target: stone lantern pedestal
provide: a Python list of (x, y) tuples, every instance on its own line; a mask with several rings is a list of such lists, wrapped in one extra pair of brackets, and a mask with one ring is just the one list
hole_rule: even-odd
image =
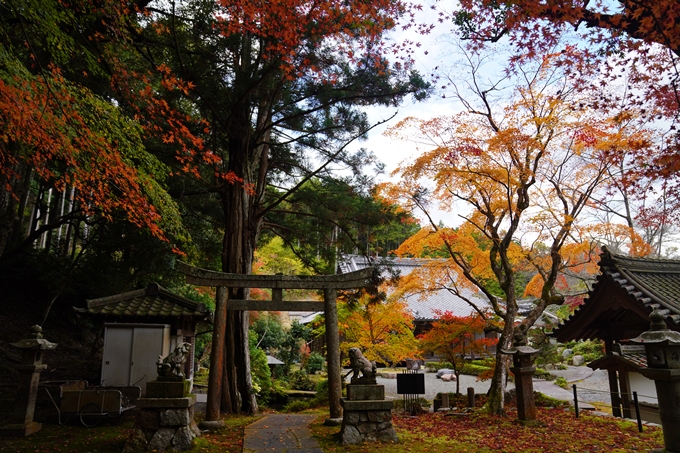
[(631, 341), (644, 345), (647, 359), (648, 367), (640, 371), (644, 376), (654, 381), (657, 393), (660, 417), (663, 430), (665, 449), (654, 450), (655, 453), (680, 453), (680, 406), (680, 333), (669, 330), (664, 321), (664, 315), (656, 308), (650, 315), (651, 324), (650, 329)]
[(518, 419), (522, 421), (532, 421), (536, 420), (536, 411), (532, 380), (535, 369), (533, 365), (533, 356), (538, 350), (524, 344), (524, 337), (516, 339), (515, 345), (510, 349), (501, 351), (504, 353), (512, 356), (514, 366), (509, 369), (514, 373), (517, 401), (518, 415)]
[(22, 362), (15, 368), (20, 372), (13, 417), (10, 424), (0, 428), (0, 436), (15, 437), (24, 437), (37, 432), (41, 430), (41, 424), (33, 421), (38, 388), (41, 373), (47, 366), (42, 363), (43, 351), (55, 349), (58, 345), (43, 339), (41, 326), (36, 325), (31, 327), (28, 335), (22, 340), (16, 343), (12, 343), (9, 345), (22, 350)]

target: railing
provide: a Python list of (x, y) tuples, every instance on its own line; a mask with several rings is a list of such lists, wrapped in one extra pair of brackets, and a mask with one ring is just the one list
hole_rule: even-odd
[[(658, 413), (640, 407), (639, 396), (649, 399), (658, 401), (657, 397), (646, 395), (639, 395), (635, 390), (631, 393), (612, 392), (603, 390), (591, 389), (581, 387), (580, 390), (588, 392), (606, 394), (610, 395), (610, 401), (617, 401), (617, 405), (618, 411), (614, 412), (615, 406), (610, 406), (612, 409), (612, 413), (620, 413), (622, 418), (626, 418), (625, 414), (631, 410), (630, 406), (626, 407), (626, 402), (632, 400), (639, 432), (643, 433), (643, 427), (641, 414), (645, 413), (658, 416)], [(576, 384), (572, 385), (574, 399), (575, 417), (579, 418), (578, 392)]]

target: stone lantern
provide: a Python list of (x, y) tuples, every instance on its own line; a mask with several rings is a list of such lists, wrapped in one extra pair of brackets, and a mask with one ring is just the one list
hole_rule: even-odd
[(642, 344), (645, 348), (648, 367), (640, 371), (644, 376), (654, 381), (657, 393), (659, 412), (663, 429), (665, 449), (654, 452), (680, 453), (680, 432), (677, 428), (680, 424), (680, 333), (668, 329), (664, 320), (665, 316), (656, 308), (650, 315), (651, 324), (650, 329), (631, 341)]
[(526, 337), (520, 333), (514, 336), (513, 347), (507, 350), (501, 350), (501, 352), (512, 356), (514, 366), (510, 368), (515, 376), (515, 384), (517, 400), (518, 415), (518, 419), (524, 421), (532, 421), (536, 419), (536, 410), (533, 389), (533, 384), (532, 380), (535, 369), (533, 365), (533, 357), (539, 350), (526, 345)]
[(31, 327), (27, 336), (20, 341), (9, 345), (22, 350), (21, 364), (16, 367), (20, 374), (15, 403), (15, 408), (11, 424), (0, 428), (0, 435), (19, 437), (24, 437), (39, 431), (42, 425), (33, 421), (40, 374), (47, 366), (42, 363), (43, 351), (55, 349), (58, 345), (44, 339), (42, 335), (42, 328), (36, 325)]

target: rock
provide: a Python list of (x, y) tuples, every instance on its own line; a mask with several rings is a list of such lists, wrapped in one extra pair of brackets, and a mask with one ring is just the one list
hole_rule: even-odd
[(456, 378), (454, 374), (443, 374), (441, 377), (442, 381), (447, 382), (456, 381)]
[(199, 437), (201, 436), (201, 432), (194, 420), (192, 420), (189, 426), (192, 432), (194, 433), (195, 437)]
[(377, 376), (387, 379), (396, 379), (397, 374), (393, 372), (379, 372), (381, 373), (377, 373)]
[(158, 412), (150, 410), (146, 410), (142, 409), (138, 414), (135, 422), (135, 426), (142, 429), (156, 430), (160, 428), (160, 420)]
[(439, 370), (438, 370), (436, 374), (436, 378), (441, 378), (443, 375), (448, 374), (454, 374), (454, 370), (452, 370), (447, 368), (443, 368)]
[(172, 439), (172, 445), (175, 450), (180, 451), (191, 449), (193, 446), (193, 438), (195, 437), (189, 426), (185, 426), (177, 430), (177, 431)]
[(363, 440), (361, 435), (356, 427), (348, 425), (345, 425), (342, 430), (342, 437), (341, 441), (343, 445), (359, 444)]
[(160, 422), (161, 426), (184, 426), (189, 424), (192, 419), (189, 412), (188, 408), (182, 408), (178, 409), (167, 409), (160, 412)]
[(371, 411), (369, 412), (368, 413), (368, 419), (372, 422), (385, 422), (389, 421), (391, 423), (392, 416), (390, 411)]
[(148, 450), (155, 450), (160, 451), (167, 450), (175, 433), (175, 428), (160, 428), (154, 435), (148, 445)]
[(584, 356), (580, 355), (574, 355), (572, 358), (572, 365), (575, 366), (582, 366), (585, 362), (585, 360)]
[(379, 431), (376, 434), (377, 439), (384, 442), (391, 442), (398, 443), (399, 441), (395, 431), (393, 427), (391, 425), (389, 428)]
[(564, 349), (561, 354), (564, 359), (566, 359), (570, 357), (573, 353), (574, 352), (570, 349)]
[(135, 428), (131, 431), (129, 436), (126, 442), (123, 452), (125, 453), (138, 452), (142, 452), (147, 450), (148, 443), (145, 435), (143, 431)]

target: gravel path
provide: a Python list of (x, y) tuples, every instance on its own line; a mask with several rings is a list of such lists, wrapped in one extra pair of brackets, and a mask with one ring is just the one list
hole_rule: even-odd
[[(437, 379), (435, 373), (425, 373), (425, 392), (424, 399), (433, 400), (437, 393), (450, 392), (456, 392), (456, 381), (445, 382), (440, 379)], [(480, 394), (488, 392), (490, 381), (477, 381), (475, 376), (461, 375), (460, 389), (461, 393), (466, 394), (468, 386), (475, 388), (475, 393)], [(378, 377), (376, 382), (385, 386), (385, 390), (386, 398), (391, 399), (397, 399), (403, 396), (397, 394), (397, 388), (396, 379), (390, 379)]]
[(570, 366), (565, 370), (551, 370), (551, 373), (557, 376), (563, 376), (570, 385), (575, 384), (577, 388), (578, 399), (589, 402), (603, 402), (611, 405), (611, 399), (609, 391), (608, 375), (606, 370), (592, 370), (587, 367), (576, 367)]
[[(583, 402), (602, 402), (610, 404), (609, 390), (607, 373), (603, 370), (592, 370), (587, 367), (576, 367), (570, 366), (565, 370), (551, 370), (551, 373), (557, 376), (563, 376), (569, 384), (576, 384), (579, 400)], [(444, 392), (456, 392), (456, 382), (446, 382), (436, 378), (435, 373), (425, 373), (425, 399), (433, 400), (437, 393)], [(570, 401), (573, 399), (573, 392), (570, 386), (567, 391), (555, 385), (553, 381), (534, 379), (534, 386), (536, 390), (554, 398)], [(473, 387), (477, 394), (487, 393), (491, 381), (477, 381), (475, 376), (461, 375), (460, 392), (466, 394), (468, 387)], [(402, 398), (397, 393), (396, 379), (378, 377), (376, 382), (385, 386), (386, 398), (391, 399)], [(508, 385), (508, 389), (513, 389), (514, 385), (511, 381)]]

